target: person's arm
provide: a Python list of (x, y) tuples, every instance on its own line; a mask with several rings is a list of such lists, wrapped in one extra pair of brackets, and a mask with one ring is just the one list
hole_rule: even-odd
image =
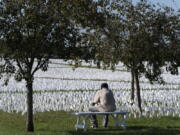
[(96, 92), (92, 105), (98, 104), (100, 101), (99, 91), (97, 92)]

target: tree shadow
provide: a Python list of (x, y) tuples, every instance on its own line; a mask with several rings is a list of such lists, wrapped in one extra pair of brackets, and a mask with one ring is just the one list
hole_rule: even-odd
[(82, 131), (84, 130), (72, 131), (68, 131), (68, 134), (71, 135), (180, 135), (180, 127), (161, 128), (157, 127), (140, 126), (131, 126), (126, 129), (118, 128), (116, 128), (110, 127), (106, 129), (101, 128), (99, 129), (88, 129), (87, 132)]

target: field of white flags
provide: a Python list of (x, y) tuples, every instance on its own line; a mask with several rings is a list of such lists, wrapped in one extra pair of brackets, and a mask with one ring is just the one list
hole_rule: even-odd
[[(118, 110), (125, 110), (129, 111), (132, 116), (136, 117), (138, 110), (137, 104), (131, 105), (130, 102), (131, 75), (121, 63), (117, 66), (115, 71), (99, 69), (95, 68), (95, 64), (91, 64), (82, 63), (81, 67), (77, 68), (73, 71), (73, 66), (71, 66), (69, 62), (65, 62), (61, 60), (51, 60), (48, 71), (46, 72), (39, 71), (35, 74), (35, 78), (33, 86), (34, 90), (34, 112), (55, 111), (88, 111), (88, 109), (95, 93), (100, 87), (101, 83), (106, 82), (108, 83), (110, 88), (113, 90), (116, 101), (116, 105)], [(165, 85), (155, 84), (151, 85), (148, 80), (142, 77), (140, 80), (142, 102), (143, 114), (146, 116), (165, 116), (169, 115), (176, 116), (176, 115), (180, 116), (180, 76), (175, 76), (165, 73), (162, 75), (166, 83)], [(26, 112), (26, 92), (25, 81), (17, 82), (12, 78), (7, 86), (3, 86), (3, 81), (0, 82), (0, 110), (11, 112), (19, 112), (23, 114)]]

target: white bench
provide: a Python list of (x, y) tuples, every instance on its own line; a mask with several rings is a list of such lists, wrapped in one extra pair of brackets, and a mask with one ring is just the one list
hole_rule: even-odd
[[(76, 112), (72, 114), (77, 116), (77, 122), (75, 126), (76, 130), (80, 129), (84, 129), (85, 132), (87, 129), (86, 125), (86, 121), (90, 116), (91, 115), (104, 115), (108, 114), (112, 116), (114, 120), (115, 124), (115, 127), (121, 126), (124, 130), (126, 127), (126, 121), (125, 121), (127, 117), (128, 112), (126, 111), (116, 111), (112, 112)], [(120, 121), (119, 122), (119, 117), (117, 116), (121, 115), (122, 116), (122, 120)]]

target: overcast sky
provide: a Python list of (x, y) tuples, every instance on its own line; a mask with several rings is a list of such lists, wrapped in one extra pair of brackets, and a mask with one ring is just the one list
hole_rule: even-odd
[[(151, 2), (155, 4), (158, 3), (162, 4), (166, 6), (169, 6), (177, 10), (180, 9), (180, 0), (150, 0)], [(132, 1), (136, 2), (139, 0), (134, 0)]]

